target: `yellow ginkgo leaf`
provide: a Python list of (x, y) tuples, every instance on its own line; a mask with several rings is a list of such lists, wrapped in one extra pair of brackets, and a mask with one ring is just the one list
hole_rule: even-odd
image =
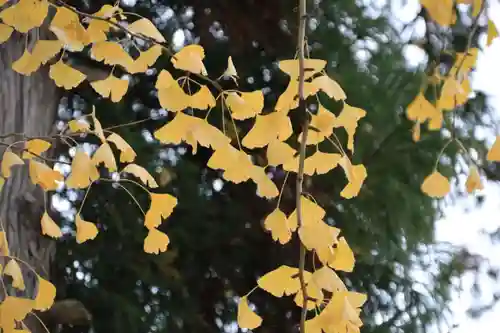
[(38, 139), (33, 139), (26, 142), (25, 147), (28, 151), (29, 152), (36, 155), (40, 155), (44, 152), (45, 152), (50, 148), (52, 144), (51, 143), (44, 140)]
[(46, 210), (42, 216), (41, 223), (42, 233), (43, 235), (47, 235), (53, 238), (58, 238), (62, 237), (62, 232), (60, 228), (53, 220), (48, 214)]
[(456, 77), (460, 80), (464, 78), (472, 69), (476, 64), (479, 53), (479, 49), (474, 47), (475, 48), (470, 48), (465, 52), (457, 52), (456, 54), (454, 63), (447, 77), (451, 79)]
[(220, 169), (224, 170), (223, 178), (236, 184), (246, 181), (254, 176), (254, 166), (250, 158), (246, 153), (235, 148), (229, 144), (228, 145), (216, 149), (207, 163), (208, 167), (216, 170)]
[(190, 106), (195, 109), (206, 110), (206, 109), (214, 107), (216, 105), (216, 101), (212, 94), (210, 90), (206, 85), (202, 85), (198, 91), (194, 94), (190, 96), (189, 95)]
[(6, 296), (0, 305), (0, 313), (2, 313), (1, 322), (3, 331), (12, 331), (15, 326), (15, 321), (19, 322), (25, 319), (28, 313), (30, 313), (33, 308), (34, 302), (32, 299), (22, 298), (11, 296)]
[[(326, 64), (326, 61), (321, 59), (304, 59), (304, 66), (305, 69), (304, 74), (304, 79), (306, 80), (323, 70)], [(299, 66), (299, 59), (292, 59), (290, 60), (283, 60), (279, 62), (279, 68), (290, 76), (292, 80), (298, 80), (299, 74), (300, 73)]]
[[(322, 290), (314, 283), (308, 283), (306, 286), (306, 291), (308, 298), (306, 305), (307, 309), (310, 310), (314, 309), (317, 306), (321, 305), (324, 297)], [(300, 307), (303, 307), (303, 303), (304, 299), (302, 289), (299, 289), (294, 299), (295, 304)]]
[[(224, 134), (221, 130), (214, 126), (204, 119), (192, 117), (196, 120), (192, 122), (193, 126), (186, 128), (184, 139), (188, 143), (193, 146), (192, 143), (192, 139), (195, 139), (201, 146), (215, 150), (229, 145), (231, 140)], [(193, 147), (193, 154), (197, 153), (196, 152), (195, 147)]]
[(75, 119), (70, 121), (69, 121), (68, 125), (70, 132), (75, 133), (82, 132), (84, 133), (89, 131), (90, 129), (90, 124), (83, 119)]
[(347, 148), (352, 151), (354, 150), (354, 137), (356, 129), (358, 125), (358, 121), (362, 118), (366, 116), (366, 111), (362, 109), (355, 107), (351, 106), (344, 102), (344, 106), (338, 117), (336, 118), (334, 126), (336, 128), (340, 127), (344, 127), (348, 135), (348, 141)]
[(9, 256), (9, 247), (6, 235), (4, 231), (0, 231), (0, 253), (4, 256)]
[(283, 93), (279, 96), (275, 106), (275, 111), (280, 112), (287, 114), (291, 110), (297, 108), (299, 103), (298, 92), (298, 81), (294, 80), (290, 80), (289, 84)]
[(40, 66), (40, 62), (35, 59), (34, 58), (30, 52), (29, 52), (26, 48), (21, 57), (14, 62), (12, 64), (12, 69), (18, 73), (24, 75), (28, 76), (30, 75), (37, 70)]
[(121, 172), (129, 173), (133, 175), (141, 180), (143, 184), (151, 188), (157, 188), (158, 186), (157, 182), (155, 180), (149, 172), (144, 168), (136, 164), (128, 164)]
[(5, 24), (1, 23), (0, 24), (0, 43), (3, 43), (9, 39), (13, 31), (13, 28)]
[(86, 152), (82, 150), (78, 150), (75, 155), (72, 162), (71, 169), (71, 173), (66, 181), (66, 186), (69, 188), (76, 188), (74, 189), (84, 188), (88, 187), (92, 182), (96, 181), (99, 177), (99, 173), (95, 165), (89, 156)]
[(453, 6), (453, 0), (442, 0), (438, 1), (432, 0), (420, 0), (420, 4), (425, 7), (432, 19), (442, 26), (446, 27), (450, 25), (455, 23), (456, 19), (456, 15)]
[(267, 147), (267, 155), (268, 165), (273, 166), (277, 166), (288, 162), (294, 159), (295, 155), (298, 152), (286, 143), (278, 140), (273, 140)]
[(261, 90), (257, 90), (252, 92), (245, 92), (237, 93), (233, 92), (228, 94), (225, 100), (225, 102), (231, 111), (233, 119), (242, 120), (254, 117), (262, 112), (264, 104), (264, 97)]
[[(318, 221), (322, 221), (326, 213), (324, 209), (312, 201), (301, 195), (301, 205), (302, 225), (312, 224)], [(288, 218), (288, 223), (290, 227), (291, 231), (295, 231), (298, 225), (297, 216), (297, 210), (295, 209)]]
[(20, 1), (1, 11), (0, 14), (0, 19), (6, 24), (14, 28), (21, 33), (26, 33), (33, 28), (41, 26), (48, 13), (49, 3), (45, 0), (38, 1), (28, 0), (20, 0)]
[(152, 38), (154, 40), (160, 43), (165, 43), (166, 41), (162, 34), (158, 30), (153, 23), (149, 20), (145, 18), (142, 18), (128, 25), (127, 29), (131, 32), (137, 34)]
[(106, 140), (115, 144), (117, 148), (121, 151), (120, 158), (120, 162), (131, 162), (135, 160), (136, 154), (132, 147), (125, 141), (122, 137), (115, 133), (112, 134), (106, 138)]
[(62, 87), (68, 90), (76, 87), (87, 77), (83, 73), (67, 65), (60, 59), (56, 64), (50, 66), (49, 74), (50, 76), (58, 87)]
[(441, 92), (441, 94), (437, 103), (438, 108), (442, 110), (452, 110), (466, 102), (471, 91), (470, 82), (468, 78), (464, 78), (462, 82), (459, 81), (453, 77), (449, 77), (444, 83)]
[[(265, 274), (264, 276), (260, 277), (257, 281), (258, 286), (262, 289), (268, 292), (276, 297), (281, 297), (284, 295), (291, 295), (296, 293), (300, 288), (300, 282), (298, 276), (299, 269), (285, 265), (282, 265), (274, 270)], [(305, 282), (308, 282), (311, 276), (310, 272), (305, 271), (304, 274)]]
[(221, 77), (230, 78), (237, 84), (236, 78), (237, 80), (238, 76), (238, 75), (231, 56), (229, 56), (228, 59), (228, 65), (226, 69), (222, 75), (221, 76)]
[(12, 286), (22, 291), (25, 290), (25, 285), (22, 272), (20, 267), (16, 260), (12, 259), (11, 258), (5, 267), (3, 272), (4, 274), (12, 277)]
[(498, 37), (498, 31), (493, 21), (492, 20), (488, 20), (488, 24), (487, 41), (487, 46), (491, 45), (494, 39)]
[(91, 82), (92, 88), (103, 97), (107, 98), (111, 96), (111, 101), (116, 103), (120, 101), (126, 93), (128, 89), (129, 83), (128, 79), (122, 79), (118, 78), (111, 74), (105, 79)]
[(251, 178), (257, 186), (257, 195), (264, 198), (271, 199), (276, 197), (279, 195), (279, 191), (274, 182), (270, 179), (265, 171), (265, 168), (257, 166), (254, 166), (252, 171)]
[(62, 42), (58, 40), (38, 40), (35, 45), (32, 51), (32, 58), (41, 64), (45, 64), (51, 59), (58, 53), (59, 53), (63, 46), (64, 46)]
[(78, 213), (75, 217), (76, 233), (76, 239), (78, 244), (80, 244), (89, 240), (93, 240), (97, 235), (98, 234), (98, 230), (95, 224), (84, 220), (81, 218), (79, 214)]
[(432, 104), (426, 99), (421, 91), (416, 97), (409, 105), (406, 112), (408, 119), (416, 122), (420, 124), (425, 122), (429, 119), (428, 126), (429, 130), (437, 130), (442, 127), (443, 117), (442, 112)]
[(37, 293), (34, 302), (33, 308), (40, 311), (44, 311), (48, 309), (53, 305), (56, 294), (56, 289), (54, 285), (40, 276), (38, 274), (38, 278)]
[(11, 150), (6, 150), (3, 155), (2, 158), (2, 162), (1, 166), (2, 176), (8, 179), (11, 175), (11, 167), (15, 165), (23, 165), (24, 161), (16, 154), (10, 151)]
[(188, 71), (197, 74), (207, 75), (207, 72), (203, 63), (203, 60), (205, 56), (204, 50), (202, 46), (196, 44), (192, 44), (184, 47), (171, 58), (171, 61), (174, 67), (178, 69)]
[(347, 291), (347, 288), (343, 282), (339, 277), (334, 270), (329, 267), (325, 265), (321, 268), (316, 270), (312, 275), (311, 280), (320, 288), (333, 293)]
[(248, 329), (252, 330), (260, 326), (262, 322), (262, 318), (252, 311), (249, 306), (248, 301), (246, 295), (245, 297), (241, 297), (238, 306), (237, 322), (239, 327), (244, 329)]
[(345, 173), (348, 180), (348, 183), (341, 192), (340, 195), (346, 199), (350, 199), (358, 195), (361, 188), (367, 176), (367, 171), (363, 164), (356, 165), (352, 165), (350, 161), (345, 157), (341, 159), (340, 164), (344, 170)]
[(150, 228), (147, 236), (144, 241), (144, 252), (152, 254), (157, 254), (161, 252), (165, 252), (167, 249), (170, 241), (168, 235), (154, 228)]
[(278, 241), (282, 244), (285, 244), (289, 242), (291, 238), (291, 231), (288, 225), (288, 221), (286, 215), (277, 207), (273, 212), (266, 217), (264, 223), (264, 228), (269, 231), (270, 231), (272, 236), (273, 240)]
[(165, 193), (150, 193), (151, 203), (150, 207), (146, 214), (145, 219), (145, 226), (149, 229), (158, 227), (162, 222), (162, 218), (165, 219), (169, 217), (173, 211), (178, 202), (176, 198), (169, 194)]
[(500, 134), (498, 137), (497, 135), (493, 145), (490, 149), (487, 154), (487, 160), (493, 162), (500, 161)]
[(104, 163), (105, 167), (110, 171), (108, 172), (114, 172), (117, 170), (117, 166), (115, 158), (112, 150), (108, 143), (107, 144), (106, 142), (101, 144), (99, 148), (97, 149), (92, 157), (92, 161), (95, 165), (96, 167), (100, 165), (102, 163)]
[(198, 124), (198, 118), (182, 113), (177, 113), (174, 118), (162, 127), (158, 129), (154, 132), (154, 137), (163, 143), (168, 144), (179, 144), (183, 141), (186, 141), (188, 133)]
[(98, 61), (102, 61), (106, 64), (111, 65), (119, 65), (125, 68), (131, 65), (133, 61), (129, 54), (125, 51), (121, 45), (115, 42), (107, 41), (101, 41), (93, 44), (91, 51), (91, 56)]
[(155, 44), (146, 51), (140, 53), (139, 57), (132, 61), (126, 68), (127, 71), (132, 74), (146, 72), (146, 70), (156, 62), (162, 52), (162, 48), (159, 44)]
[(293, 132), (291, 123), (289, 118), (285, 113), (279, 112), (274, 112), (264, 115), (257, 115), (255, 123), (252, 128), (242, 140), (242, 144), (246, 147), (251, 149), (264, 147), (273, 141), (277, 139), (281, 141), (284, 141), (290, 137)]
[(484, 189), (484, 187), (481, 181), (480, 175), (478, 170), (476, 166), (471, 166), (469, 170), (469, 175), (466, 182), (466, 188), (469, 194), (476, 190), (480, 190)]
[(340, 232), (340, 229), (327, 225), (326, 223), (320, 220), (315, 220), (311, 221), (308, 219), (304, 218), (303, 225), (299, 228), (298, 233), (302, 243), (308, 250), (316, 250), (331, 246), (334, 244)]
[(92, 119), (93, 121), (94, 129), (93, 133), (100, 139), (102, 143), (106, 142), (106, 137), (105, 139), (104, 132), (102, 126), (100, 122), (97, 118), (95, 114), (95, 106), (93, 106), (93, 110), (91, 114)]
[(187, 108), (190, 104), (191, 100), (189, 95), (185, 93), (176, 80), (172, 76), (168, 71), (162, 70), (158, 75), (155, 87), (158, 89), (158, 98), (161, 106), (165, 109), (172, 112), (178, 112), (183, 110)]
[[(332, 134), (336, 119), (336, 116), (322, 105), (319, 103), (318, 113), (311, 116), (310, 129), (308, 132), (307, 143), (308, 145), (312, 145), (317, 144), (323, 141), (326, 137), (330, 137)], [(302, 133), (298, 136), (298, 141), (301, 142), (302, 138)]]
[(342, 155), (335, 153), (326, 153), (318, 151), (311, 156), (305, 159), (304, 164), (304, 173), (308, 175), (320, 174), (324, 174), (335, 168), (339, 163), (342, 158)]
[(64, 180), (63, 175), (58, 171), (53, 169), (47, 165), (38, 161), (31, 159), (29, 163), (29, 175), (31, 180), (34, 185), (38, 184), (45, 191), (51, 191), (56, 190), (59, 186)]
[(347, 243), (344, 237), (340, 237), (338, 240), (337, 247), (333, 250), (333, 255), (327, 264), (334, 269), (343, 271), (348, 272), (352, 272), (354, 267), (355, 261), (354, 255), (351, 249)]
[(71, 51), (78, 52), (83, 50), (83, 48), (91, 42), (89, 35), (80, 22), (80, 19), (77, 13), (73, 12), (71, 9), (64, 6), (56, 6), (57, 10), (55, 15), (51, 22), (49, 29), (58, 37), (56, 38), (65, 44), (65, 48)]
[(441, 198), (445, 196), (450, 190), (450, 184), (447, 178), (445, 177), (436, 170), (434, 172), (427, 176), (421, 186), (421, 190), (425, 193), (431, 197), (436, 197)]
[(347, 98), (345, 93), (341, 87), (337, 82), (326, 75), (322, 75), (312, 80), (311, 85), (313, 89), (309, 94), (313, 94), (320, 90), (326, 93), (329, 97), (334, 99), (338, 101), (340, 100), (344, 100)]

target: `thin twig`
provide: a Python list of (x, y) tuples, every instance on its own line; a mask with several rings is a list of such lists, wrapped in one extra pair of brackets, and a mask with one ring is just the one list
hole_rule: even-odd
[[(299, 0), (299, 9), (298, 13), (299, 17), (298, 45), (299, 77), (298, 96), (299, 94), (299, 108), (298, 112), (302, 112), (304, 117), (303, 129), (300, 145), (298, 172), (296, 182), (296, 202), (297, 220), (298, 228), (302, 227), (302, 215), (301, 202), (304, 173), (304, 167), (306, 155), (306, 145), (309, 127), (309, 117), (307, 110), (306, 102), (304, 96), (304, 88), (305, 66), (304, 62), (306, 26), (307, 21), (306, 0)], [(305, 333), (305, 325), (307, 313), (307, 307), (308, 297), (304, 275), (305, 269), (306, 248), (300, 240), (299, 269), (299, 280), (303, 299), (300, 323), (300, 332)]]

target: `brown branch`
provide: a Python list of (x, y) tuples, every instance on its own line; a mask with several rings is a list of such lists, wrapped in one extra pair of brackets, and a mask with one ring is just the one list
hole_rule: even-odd
[[(298, 172), (296, 182), (296, 199), (297, 221), (299, 230), (302, 225), (302, 215), (301, 202), (304, 174), (304, 168), (306, 153), (306, 145), (309, 128), (309, 118), (307, 112), (307, 107), (304, 95), (304, 85), (305, 69), (304, 62), (306, 26), (307, 21), (306, 0), (299, 0), (299, 9), (298, 13), (299, 17), (298, 45), (299, 75), (299, 84), (298, 88), (299, 102), (299, 108), (298, 112), (302, 112), (304, 117), (302, 137), (300, 144), (299, 161)], [(303, 299), (300, 322), (300, 332), (305, 333), (305, 324), (307, 313), (307, 306), (308, 298), (305, 280), (304, 276), (306, 251), (304, 244), (300, 240), (299, 267), (299, 280)]]

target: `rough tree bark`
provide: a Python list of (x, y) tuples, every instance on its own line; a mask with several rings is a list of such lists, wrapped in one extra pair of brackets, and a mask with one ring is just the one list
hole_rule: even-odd
[[(5, 135), (11, 133), (23, 133), (29, 136), (44, 136), (49, 135), (53, 126), (59, 101), (59, 94), (57, 88), (49, 77), (47, 68), (42, 68), (30, 76), (24, 76), (14, 72), (11, 68), (12, 63), (22, 55), (25, 47), (25, 36), (16, 35), (11, 37), (9, 41), (0, 46), (0, 135)], [(50, 266), (55, 254), (55, 243), (50, 239), (41, 235), (40, 221), (44, 208), (44, 196), (42, 190), (34, 186), (28, 176), (28, 167), (14, 167), (12, 175), (6, 182), (0, 194), (0, 219), (5, 230), (11, 254), (27, 262), (42, 276), (46, 279), (50, 279)], [(36, 291), (36, 279), (30, 274), (25, 274), (26, 291), (23, 295), (32, 297)], [(28, 324), (34, 333), (41, 332), (33, 317), (28, 319)], [(5, 143), (11, 143), (15, 140), (20, 140), (20, 136), (10, 136), (0, 140)], [(1, 146), (2, 153), (6, 147)]]

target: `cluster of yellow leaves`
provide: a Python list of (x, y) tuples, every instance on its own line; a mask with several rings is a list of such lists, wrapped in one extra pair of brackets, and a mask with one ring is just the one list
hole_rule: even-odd
[[(0, 327), (3, 332), (23, 332), (28, 329), (23, 321), (27, 315), (35, 311), (46, 311), (53, 305), (56, 294), (56, 289), (53, 284), (43, 278), (34, 271), (27, 263), (20, 261), (15, 257), (9, 255), (9, 248), (5, 231), (0, 231), (0, 252), (7, 263), (3, 268), (0, 264), (0, 278), (5, 279), (4, 281), (8, 281), (5, 277), (10, 277), (12, 287), (17, 290), (15, 297), (9, 294), (5, 284), (2, 284), (2, 291), (5, 296), (0, 304), (0, 313), (2, 314), (0, 320)], [(37, 281), (35, 298), (31, 298), (20, 296), (19, 293), (25, 291), (26, 287), (24, 279), (24, 274), (35, 274)], [(25, 268), (24, 272), (22, 268)]]
[[(115, 153), (111, 147), (111, 142), (120, 153), (119, 162), (127, 164), (119, 172), (123, 176), (129, 174), (137, 178), (143, 185), (138, 184), (149, 193), (151, 200), (151, 205), (145, 216), (145, 226), (148, 230), (148, 235), (144, 242), (144, 250), (148, 253), (157, 253), (166, 251), (169, 241), (168, 236), (158, 229), (163, 219), (167, 218), (172, 212), (177, 203), (177, 199), (169, 194), (151, 193), (146, 187), (153, 189), (159, 186), (146, 169), (131, 162), (135, 161), (136, 154), (132, 147), (118, 134), (112, 132), (107, 137), (99, 121), (92, 112), (93, 126), (92, 130), (87, 122), (79, 120), (72, 120), (69, 124), (69, 134), (80, 133), (94, 134), (102, 141), (100, 145), (91, 156), (82, 149), (78, 148), (71, 163), (71, 172), (65, 180), (62, 174), (45, 163), (45, 159), (41, 154), (45, 153), (51, 146), (51, 142), (37, 138), (25, 142), (24, 147), (8, 147), (2, 156), (1, 167), (2, 179), (11, 178), (13, 167), (29, 164), (29, 176), (33, 184), (38, 185), (45, 191), (53, 191), (63, 186), (69, 189), (85, 189), (100, 179), (99, 167), (102, 163), (109, 173), (118, 172), (118, 163), (115, 158)], [(95, 238), (99, 232), (96, 224), (84, 220), (78, 213), (75, 217), (76, 239), (79, 244)], [(60, 238), (63, 234), (60, 228), (46, 210), (41, 219), (42, 234), (55, 238)], [(12, 148), (18, 148), (22, 151), (21, 155), (14, 153)]]

